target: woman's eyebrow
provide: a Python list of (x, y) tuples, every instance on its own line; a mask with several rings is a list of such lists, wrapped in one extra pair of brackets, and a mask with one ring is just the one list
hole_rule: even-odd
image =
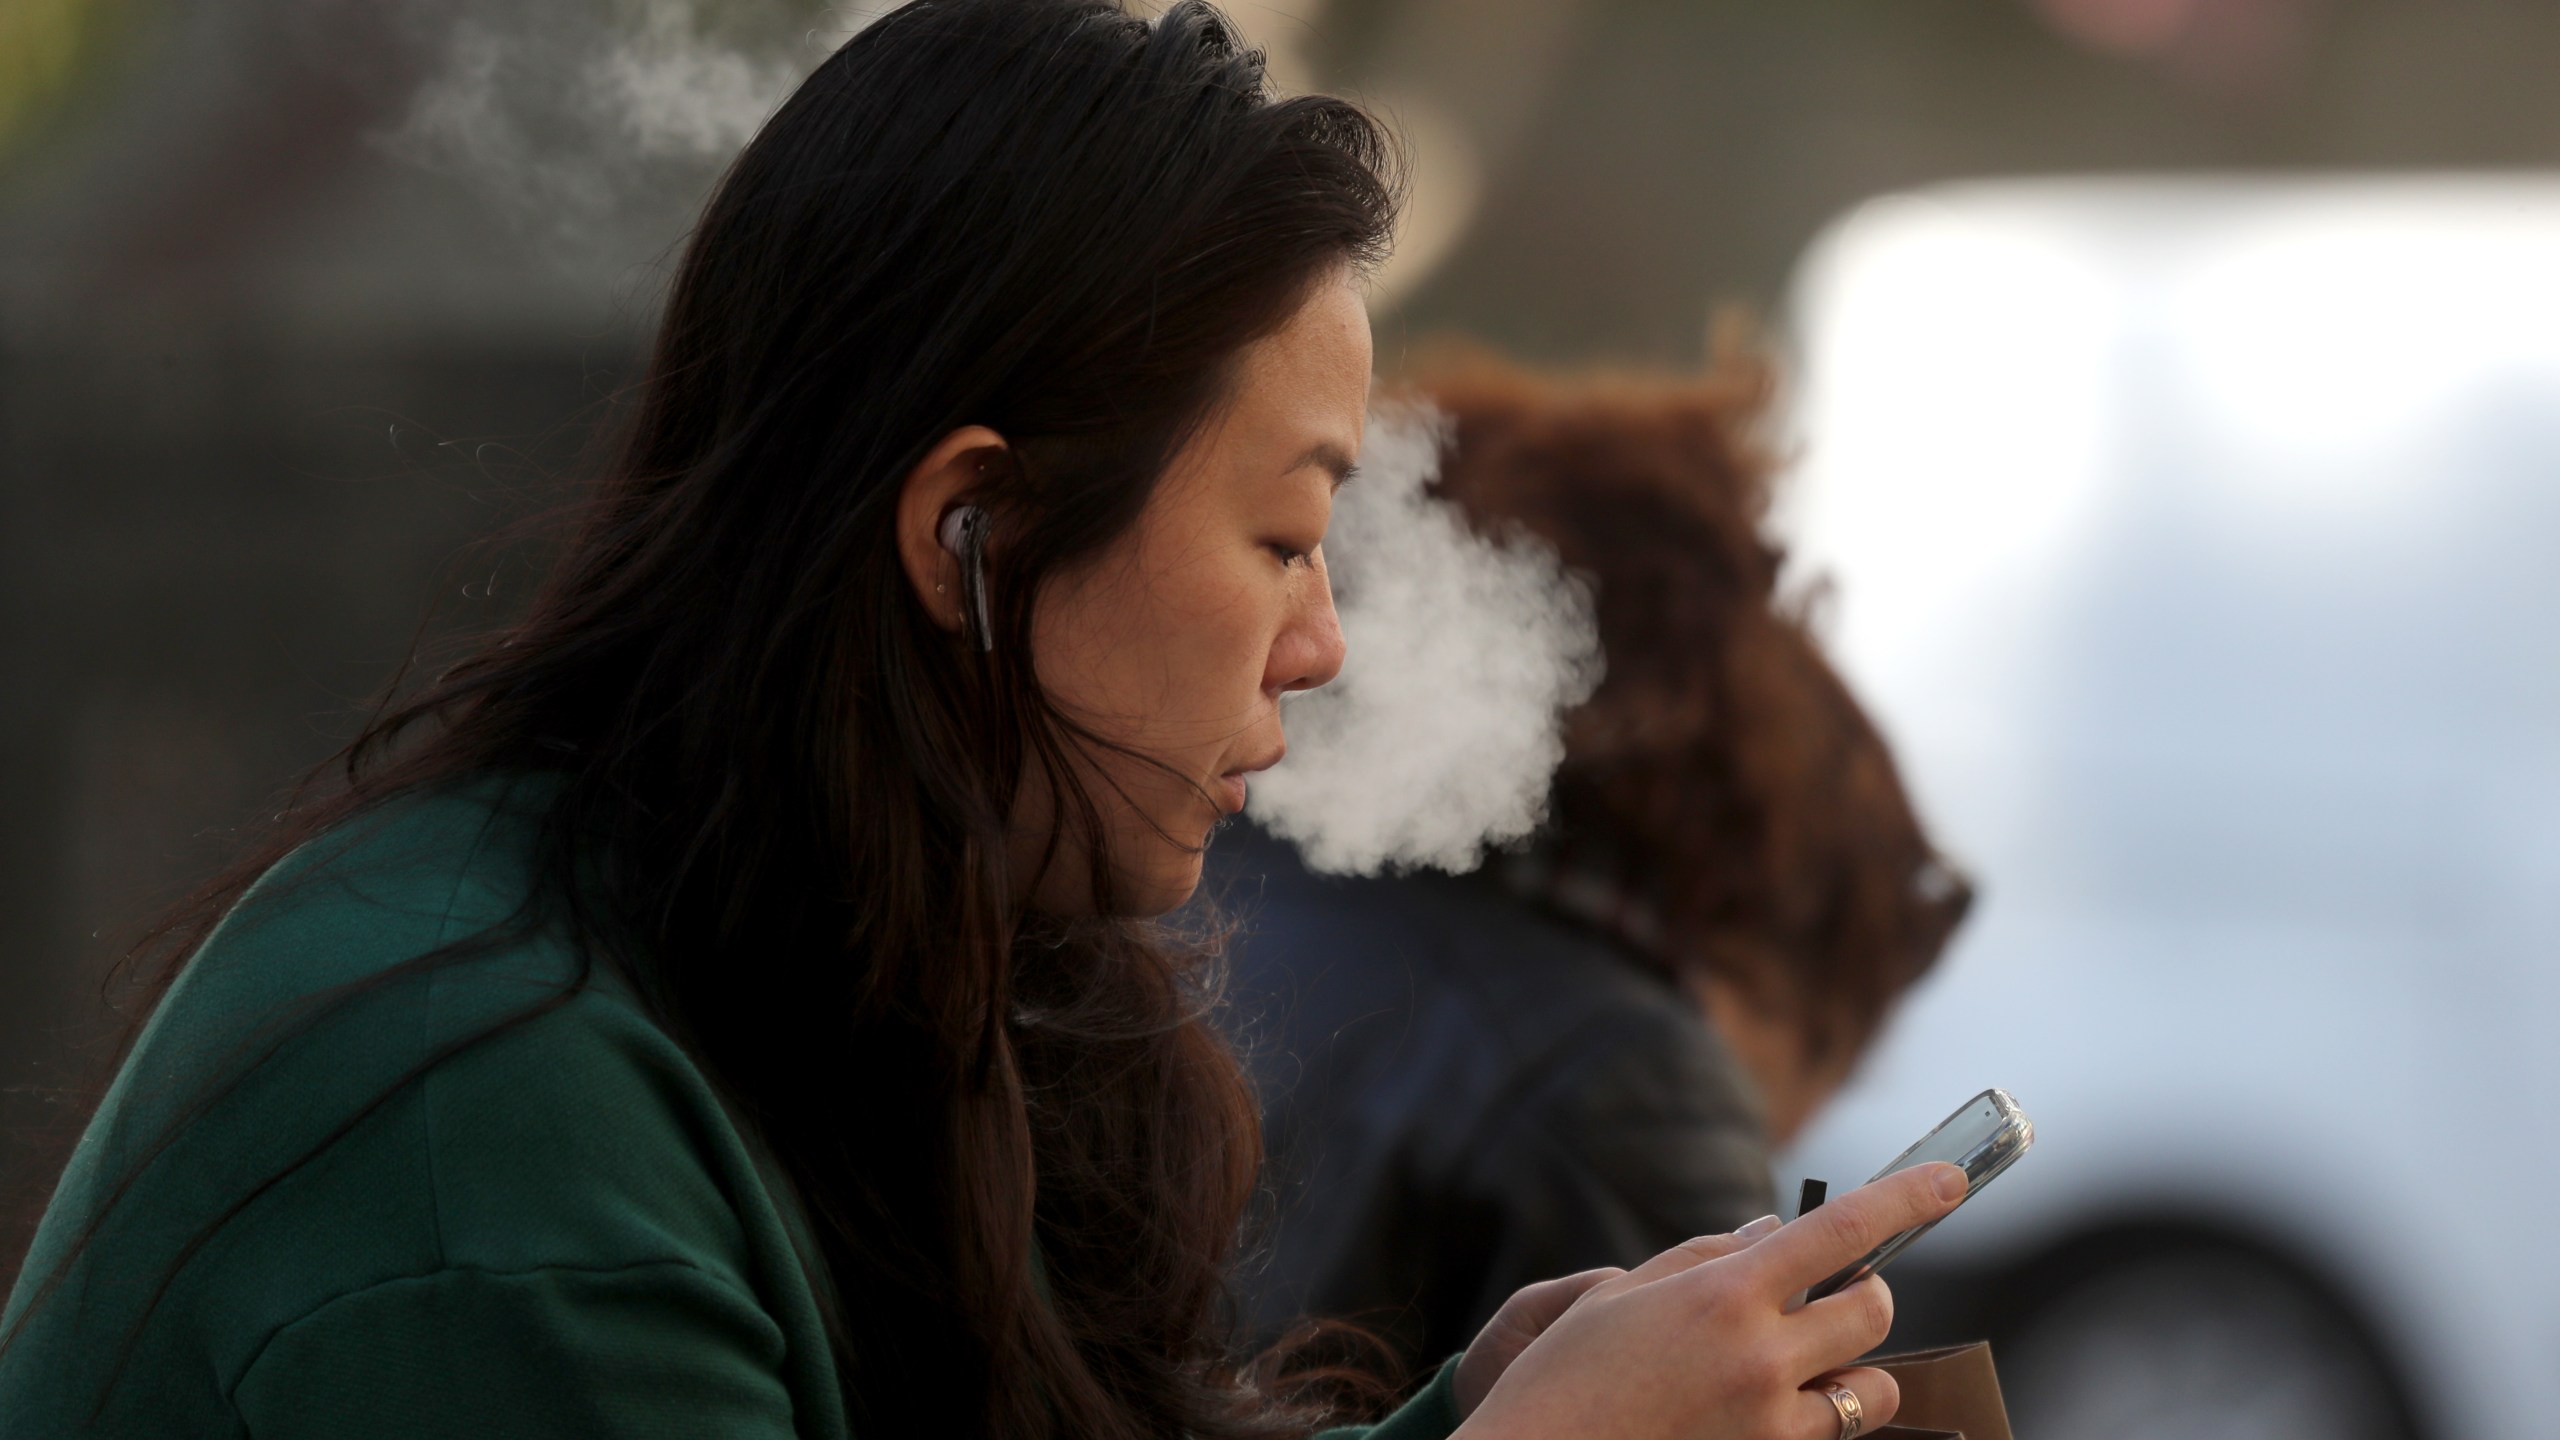
[(1331, 442), (1320, 442), (1310, 448), (1290, 464), (1285, 473), (1292, 473), (1311, 466), (1324, 469), (1332, 475), (1333, 487), (1337, 490), (1357, 472), (1356, 464), (1349, 454)]

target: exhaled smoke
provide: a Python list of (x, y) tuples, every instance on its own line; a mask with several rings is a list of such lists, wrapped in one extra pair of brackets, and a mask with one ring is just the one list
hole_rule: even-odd
[(432, 65), (400, 124), (379, 139), (394, 153), (430, 168), (460, 175), (510, 213), (580, 251), (569, 258), (618, 264), (660, 249), (677, 234), (713, 179), (824, 55), (887, 7), (874, 3), (823, 6), (801, 0), (745, 0), (712, 8), (680, 0), (628, 0), (606, 5), (523, 4), (520, 0), (471, 0), (434, 4), (413, 0), (409, 14)]
[(1325, 546), (1348, 644), (1347, 663), (1331, 686), (1292, 699), (1287, 710), (1289, 757), (1252, 787), (1250, 815), (1297, 845), (1312, 868), (1335, 873), (1474, 868), (1488, 849), (1526, 838), (1544, 818), (1550, 780), (1563, 755), (1562, 716), (1592, 693), (1603, 673), (1592, 596), (1544, 542), (1524, 533), (1479, 535), (1454, 503), (1429, 493), (1449, 431), (1443, 418), (1424, 405), (1382, 406), (1371, 422), (1358, 478), (1342, 490)]
[(808, 69), (779, 57), (754, 55), (705, 43), (685, 8), (663, 0), (644, 11), (641, 23), (592, 60), (580, 78), (590, 106), (620, 130), (639, 154), (721, 162), (739, 151)]

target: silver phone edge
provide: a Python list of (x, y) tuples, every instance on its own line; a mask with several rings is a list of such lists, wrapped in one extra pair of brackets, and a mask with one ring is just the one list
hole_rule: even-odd
[[(1992, 1137), (1993, 1143), (2013, 1134), (2017, 1142), (2005, 1150), (1982, 1176), (1971, 1180), (1960, 1208), (2025, 1154), (2033, 1144), (2034, 1130), (2032, 1121), (2006, 1092), (1994, 1086), (1967, 1100), (1955, 1113), (1959, 1114), (1979, 1100), (1990, 1099), (2001, 1114), (2002, 1124)], [(1933, 1221), (1896, 1234), (1862, 1259), (1805, 1291), (1807, 1301), (1824, 1298), (1875, 1274), (1941, 1222)], [(1893, 1173), (1952, 1120), (1954, 1115), (1926, 1133), (1869, 1180), (1871, 1184)]]

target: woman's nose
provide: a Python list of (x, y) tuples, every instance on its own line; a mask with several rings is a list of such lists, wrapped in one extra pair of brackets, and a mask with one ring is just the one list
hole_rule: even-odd
[(1346, 644), (1326, 573), (1319, 563), (1313, 580), (1274, 644), (1266, 674), (1266, 689), (1275, 694), (1317, 688), (1337, 677), (1346, 656)]

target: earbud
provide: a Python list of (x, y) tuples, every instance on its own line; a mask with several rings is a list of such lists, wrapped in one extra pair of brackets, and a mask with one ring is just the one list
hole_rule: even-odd
[(993, 636), (987, 598), (984, 555), (990, 521), (984, 508), (973, 505), (959, 505), (946, 512), (936, 532), (941, 546), (956, 559), (961, 569), (964, 630), (976, 640), (982, 652), (993, 651)]

